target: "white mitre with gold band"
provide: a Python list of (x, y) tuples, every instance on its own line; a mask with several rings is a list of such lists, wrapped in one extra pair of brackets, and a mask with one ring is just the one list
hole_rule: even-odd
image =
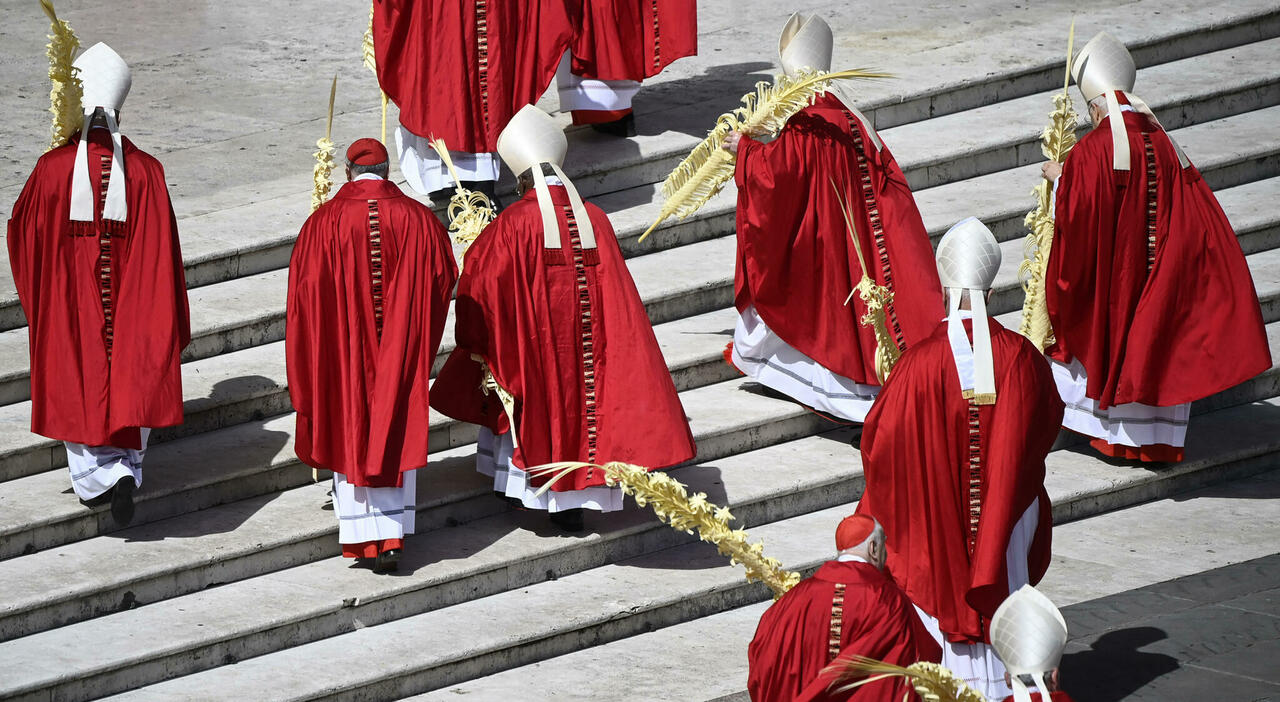
[[(1159, 121), (1145, 102), (1132, 93), (1136, 80), (1136, 64), (1124, 44), (1107, 32), (1100, 32), (1083, 47), (1072, 62), (1071, 75), (1087, 103), (1101, 96), (1106, 98), (1113, 145), (1113, 170), (1126, 171), (1131, 170), (1131, 157), (1127, 133), (1125, 129), (1117, 94), (1124, 93), (1132, 108), (1149, 116), (1159, 126)], [(1170, 137), (1182, 167), (1186, 168), (1190, 163), (1181, 148)]]
[(1043, 698), (1048, 700), (1049, 690), (1042, 675), (1058, 667), (1068, 638), (1067, 625), (1058, 608), (1044, 595), (1030, 585), (1024, 585), (1006, 599), (995, 612), (990, 625), (991, 644), (1006, 667), (1011, 678), (1015, 702), (1032, 702), (1029, 690), (1019, 676), (1031, 676)]
[(575, 187), (563, 172), (562, 167), (568, 144), (563, 131), (547, 113), (532, 105), (525, 105), (510, 121), (501, 133), (497, 142), (497, 150), (502, 160), (517, 177), (528, 170), (533, 169), (533, 181), (543, 223), (544, 247), (548, 249), (561, 249), (561, 240), (557, 216), (540, 166), (547, 163), (566, 189), (577, 225), (582, 249), (596, 249), (593, 227), (583, 202)]
[(82, 108), (85, 116), (74, 166), (71, 197), (71, 221), (94, 221), (94, 205), (87, 151), (87, 138), (93, 113), (99, 107), (104, 108), (104, 114), (113, 143), (110, 177), (103, 214), (103, 219), (124, 222), (127, 215), (126, 184), (122, 144), (116, 114), (122, 107), (131, 87), (131, 72), (125, 61), (105, 43), (97, 43), (81, 54), (73, 63), (83, 84)]
[[(936, 254), (937, 267), (942, 285), (949, 293), (948, 334), (964, 397), (982, 405), (994, 404), (996, 397), (993, 355), (984, 294), (990, 289), (1000, 267), (1002, 256), (998, 242), (986, 226), (976, 218), (970, 217), (952, 226), (941, 239)], [(965, 333), (960, 313), (961, 293), (966, 291), (969, 297), (973, 316), (973, 341), (971, 345)]]
[[(779, 62), (785, 74), (794, 77), (804, 69), (829, 72), (831, 68), (834, 41), (832, 29), (821, 17), (814, 15), (806, 16), (797, 12), (792, 15), (785, 24), (779, 39)], [(864, 115), (854, 106), (853, 101), (834, 84), (828, 88), (862, 124), (866, 132), (875, 144), (878, 152), (883, 148), (883, 143)]]

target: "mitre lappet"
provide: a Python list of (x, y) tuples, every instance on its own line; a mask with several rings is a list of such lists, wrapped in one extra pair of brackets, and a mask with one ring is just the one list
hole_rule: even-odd
[(547, 113), (532, 105), (525, 105), (511, 120), (498, 137), (497, 150), (502, 160), (517, 177), (532, 168), (533, 182), (543, 223), (544, 248), (558, 251), (562, 245), (557, 217), (548, 187), (542, 174), (542, 164), (548, 165), (565, 188), (577, 226), (582, 248), (586, 250), (596, 249), (596, 241), (592, 224), (581, 197), (562, 169), (568, 145), (563, 131)]
[[(994, 404), (996, 395), (993, 355), (984, 293), (990, 290), (1002, 260), (999, 244), (988, 228), (976, 218), (970, 217), (952, 226), (941, 239), (936, 253), (937, 267), (942, 285), (949, 293), (948, 334), (964, 397), (981, 405)], [(973, 315), (973, 344), (969, 341), (964, 329), (960, 311), (962, 292), (968, 294)]]
[(124, 164), (123, 147), (116, 114), (122, 108), (131, 86), (131, 71), (122, 57), (104, 43), (99, 42), (84, 52), (72, 63), (83, 85), (82, 106), (84, 117), (73, 173), (70, 217), (73, 222), (93, 222), (95, 210), (88, 161), (87, 139), (93, 115), (98, 108), (102, 108), (113, 144), (110, 176), (103, 212), (103, 220), (124, 222), (127, 216), (126, 181), (123, 172)]
[[(1087, 104), (1100, 96), (1106, 97), (1113, 147), (1113, 170), (1129, 172), (1131, 160), (1128, 138), (1121, 114), (1119, 95), (1123, 95), (1132, 108), (1150, 117), (1156, 124), (1160, 124), (1148, 105), (1143, 100), (1132, 93), (1136, 80), (1136, 66), (1132, 57), (1123, 43), (1106, 32), (1101, 32), (1090, 40), (1076, 56), (1071, 67), (1071, 75)], [(1191, 163), (1174, 139), (1170, 137), (1182, 168), (1187, 168)]]
[(1044, 595), (1030, 585), (1024, 585), (1006, 599), (993, 615), (990, 627), (991, 643), (1010, 675), (1015, 702), (1031, 702), (1031, 696), (1022, 676), (1031, 676), (1040, 692), (1043, 700), (1048, 698), (1049, 689), (1043, 675), (1058, 668), (1067, 640), (1067, 625), (1058, 608)]
[[(779, 62), (785, 74), (794, 78), (806, 69), (827, 72), (831, 70), (833, 50), (833, 33), (830, 27), (821, 17), (814, 15), (806, 16), (797, 12), (790, 17), (784, 27), (779, 38)], [(835, 84), (826, 89), (843, 103), (853, 116), (861, 122), (864, 130), (876, 146), (877, 151), (882, 150), (883, 143), (870, 122), (856, 107), (851, 99)]]

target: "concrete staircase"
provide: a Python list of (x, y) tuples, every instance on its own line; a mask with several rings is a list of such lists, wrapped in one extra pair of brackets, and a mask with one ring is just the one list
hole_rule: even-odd
[[(30, 434), (26, 329), (8, 277), (0, 285), (0, 593), (0, 699), (84, 700), (120, 693), (135, 699), (387, 699), (422, 693), (566, 656), (651, 630), (721, 616), (768, 598), (713, 552), (631, 505), (623, 514), (589, 516), (584, 536), (561, 535), (539, 514), (508, 511), (473, 468), (475, 428), (436, 415), (431, 422), (432, 461), (420, 480), (418, 535), (409, 539), (401, 575), (379, 578), (341, 558), (326, 491), (295, 458), (283, 350), (285, 266), (308, 199), (296, 180), (269, 181), (254, 189), (218, 173), (180, 203), (194, 338), (184, 357), (185, 425), (154, 432), (133, 527), (116, 531), (104, 509), (84, 509), (69, 492), (61, 444)], [(717, 86), (713, 102), (690, 96), (639, 115), (645, 135), (623, 142), (572, 129), (568, 169), (581, 191), (609, 212), (698, 440), (699, 458), (674, 476), (724, 505), (792, 569), (811, 568), (824, 559), (831, 529), (862, 493), (861, 470), (851, 435), (737, 377), (720, 356), (732, 333), (733, 186), (688, 220), (669, 223), (642, 245), (637, 240), (659, 205), (656, 185), (743, 87)], [(853, 87), (909, 178), (932, 237), (969, 214), (982, 218), (1003, 242), (1005, 260), (991, 308), (1015, 328), (1022, 298), (1016, 279), (1031, 189), (1038, 176), (1038, 135), (1062, 76), (1057, 39), (1032, 49), (1011, 29), (1006, 45), (981, 37), (899, 58), (912, 82)], [(1138, 4), (1180, 13), (1163, 28), (1130, 25), (1141, 93), (1215, 188), (1248, 256), (1276, 360), (1280, 363), (1280, 214), (1270, 205), (1280, 197), (1280, 9), (1245, 2), (1229, 13), (1166, 0)], [(1064, 440), (1048, 461), (1055, 520), (1065, 523), (1262, 471), (1280, 454), (1280, 365), (1242, 385), (1196, 404), (1185, 463), (1144, 468), (1109, 462)], [(161, 155), (169, 171), (198, 170), (213, 146)], [(337, 117), (338, 128), (370, 119), (354, 111)], [(1016, 59), (988, 62), (985, 55), (1017, 50)], [(453, 346), (451, 323), (440, 358)]]

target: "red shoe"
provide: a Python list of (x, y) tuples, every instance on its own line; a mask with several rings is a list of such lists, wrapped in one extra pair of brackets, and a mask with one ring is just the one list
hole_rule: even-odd
[(727, 364), (735, 369), (739, 375), (745, 376), (746, 374), (741, 371), (732, 360), (733, 350), (733, 342), (729, 342), (724, 349), (723, 354), (724, 359)]

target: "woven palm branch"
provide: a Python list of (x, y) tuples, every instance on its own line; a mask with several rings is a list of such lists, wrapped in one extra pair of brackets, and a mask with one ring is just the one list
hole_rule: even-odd
[[(362, 39), (361, 49), (363, 65), (377, 75), (377, 66), (373, 30), (375, 7), (371, 2), (369, 14), (369, 22)], [(389, 98), (384, 92), (380, 92), (381, 98), (381, 142), (386, 145), (386, 123)]]
[(795, 76), (779, 75), (773, 84), (763, 81), (757, 83), (754, 91), (743, 96), (741, 106), (720, 116), (709, 134), (671, 173), (663, 183), (662, 190), (665, 201), (658, 217), (641, 237), (641, 242), (667, 218), (674, 216), (683, 219), (695, 212), (722, 189), (734, 174), (735, 156), (721, 147), (729, 134), (735, 131), (751, 134), (776, 134), (794, 114), (810, 104), (815, 96), (823, 94), (832, 82), (836, 80), (886, 78), (888, 74), (859, 69), (832, 72), (804, 70)]
[(890, 334), (887, 325), (887, 309), (892, 304), (894, 293), (889, 287), (876, 284), (869, 274), (852, 213), (835, 183), (832, 179), (830, 182), (845, 219), (848, 233), (851, 239), (861, 267), (862, 276), (857, 286), (849, 294), (844, 303), (848, 305), (854, 293), (858, 294), (867, 311), (860, 320), (861, 325), (872, 327), (877, 341), (875, 357), (875, 371), (879, 383), (883, 385), (902, 353)]
[(329, 102), (327, 123), (325, 136), (316, 142), (318, 150), (313, 154), (317, 162), (313, 169), (313, 190), (311, 202), (311, 212), (317, 210), (328, 198), (332, 185), (332, 179), (331, 175), (335, 164), (334, 153), (335, 149), (331, 137), (337, 78), (336, 74), (332, 81)]
[(701, 541), (714, 544), (722, 555), (728, 556), (733, 564), (742, 564), (748, 582), (761, 581), (773, 590), (776, 600), (801, 580), (799, 573), (785, 570), (778, 560), (764, 555), (762, 543), (749, 543), (746, 530), (730, 528), (729, 523), (733, 518), (729, 509), (709, 502), (705, 493), (689, 495), (685, 486), (662, 472), (650, 472), (642, 467), (620, 462), (611, 462), (601, 465), (577, 462), (561, 462), (533, 468), (528, 471), (533, 476), (552, 476), (537, 494), (547, 491), (557, 481), (577, 470), (592, 469), (602, 472), (607, 486), (620, 486), (625, 494), (631, 495), (639, 506), (649, 505), (661, 521), (678, 530), (691, 534), (696, 532)]
[(429, 142), (447, 168), (455, 184), (455, 192), (450, 200), (447, 212), (450, 222), (449, 227), (454, 243), (463, 246), (461, 265), (467, 251), (484, 229), (496, 217), (491, 200), (483, 193), (463, 188), (445, 143), (442, 139), (431, 138)]
[[(983, 695), (969, 687), (949, 669), (931, 662), (918, 662), (906, 667), (902, 667), (861, 656), (839, 658), (824, 670), (839, 673), (831, 686), (842, 685), (834, 691), (840, 693), (851, 691), (863, 685), (887, 678), (898, 677), (907, 677), (919, 697), (926, 702), (987, 702)], [(908, 692), (903, 701), (907, 701)]]
[[(1018, 269), (1025, 295), (1020, 330), (1041, 352), (1055, 341), (1048, 313), (1045, 289), (1048, 261), (1053, 241), (1055, 226), (1052, 202), (1052, 183), (1045, 178), (1032, 190), (1037, 199), (1037, 207), (1025, 217), (1025, 226), (1030, 230), (1024, 245), (1024, 260)], [(1053, 162), (1062, 163), (1076, 142), (1076, 130), (1078, 119), (1068, 92), (1074, 35), (1074, 20), (1069, 35), (1067, 58), (1067, 76), (1062, 94), (1053, 97), (1055, 108), (1051, 114), (1049, 124), (1042, 133), (1042, 153)]]
[(40, 0), (41, 6), (50, 21), (50, 41), (47, 45), (47, 54), (49, 61), (49, 76), (51, 83), (50, 99), (51, 103), (50, 110), (52, 118), (49, 150), (66, 143), (70, 136), (81, 128), (83, 121), (82, 102), (83, 88), (77, 70), (73, 65), (74, 57), (80, 45), (79, 40), (69, 23), (58, 18), (51, 0)]

